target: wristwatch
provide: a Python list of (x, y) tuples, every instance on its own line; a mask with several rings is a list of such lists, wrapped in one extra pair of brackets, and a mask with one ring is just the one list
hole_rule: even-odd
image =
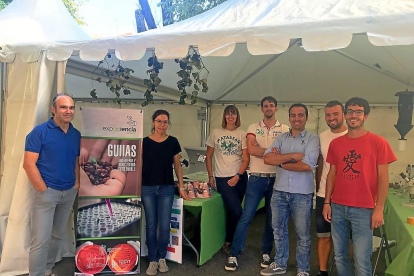
[(238, 173), (235, 174), (240, 177), (242, 176), (242, 174)]

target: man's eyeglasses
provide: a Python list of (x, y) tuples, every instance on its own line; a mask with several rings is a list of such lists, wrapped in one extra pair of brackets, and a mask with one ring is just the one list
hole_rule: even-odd
[(169, 123), (169, 121), (155, 120), (153, 121), (159, 124), (161, 124), (168, 125)]
[(348, 115), (352, 115), (354, 113), (359, 116), (364, 114), (364, 110), (355, 110), (349, 109), (345, 111), (345, 114)]
[(238, 115), (235, 113), (226, 113), (225, 116), (228, 117), (234, 117)]

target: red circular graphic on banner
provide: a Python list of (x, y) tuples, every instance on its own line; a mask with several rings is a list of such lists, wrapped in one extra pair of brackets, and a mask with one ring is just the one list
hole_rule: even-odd
[(135, 266), (137, 261), (137, 254), (134, 248), (131, 246), (127, 244), (120, 244), (116, 246), (109, 252), (108, 261), (108, 265), (109, 267), (113, 272), (120, 273), (130, 272)]
[(75, 260), (77, 268), (83, 273), (94, 274), (101, 272), (105, 268), (107, 259), (107, 254), (104, 248), (97, 245), (86, 245), (79, 250), (76, 255), (76, 260)]

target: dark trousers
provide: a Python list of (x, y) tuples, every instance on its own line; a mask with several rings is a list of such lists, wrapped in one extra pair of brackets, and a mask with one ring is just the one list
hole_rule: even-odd
[(218, 192), (220, 193), (223, 199), (224, 204), (227, 210), (226, 235), (225, 242), (232, 243), (235, 231), (238, 221), (242, 214), (242, 208), (241, 204), (245, 195), (248, 177), (246, 171), (240, 178), (238, 182), (235, 186), (231, 186), (226, 182), (233, 177), (215, 177)]

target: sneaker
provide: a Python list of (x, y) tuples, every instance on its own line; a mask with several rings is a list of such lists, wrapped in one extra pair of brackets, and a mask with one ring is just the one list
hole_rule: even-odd
[(146, 274), (152, 276), (156, 275), (157, 274), (158, 266), (158, 262), (154, 261), (153, 261), (149, 263), (149, 266), (147, 270), (146, 269)]
[(169, 269), (166, 263), (166, 260), (164, 259), (159, 259), (158, 266), (158, 268), (159, 272), (164, 273), (169, 271)]
[(270, 258), (271, 257), (267, 254), (262, 254), (261, 261), (261, 267), (263, 268), (265, 268), (269, 267), (270, 263), (271, 263)]
[(327, 271), (321, 272), (323, 271), (319, 271), (316, 276), (329, 276), (328, 272)]
[(229, 257), (227, 260), (227, 261), (225, 265), (225, 270), (230, 271), (235, 271), (237, 268), (238, 264), (237, 262), (237, 258), (235, 257)]
[(308, 272), (300, 271), (302, 272), (298, 272), (297, 276), (309, 276), (309, 273)]
[(275, 275), (282, 274), (286, 273), (286, 269), (283, 268), (278, 265), (277, 263), (273, 262), (269, 265), (269, 267), (264, 269), (260, 271), (260, 274), (264, 276), (270, 276)]

